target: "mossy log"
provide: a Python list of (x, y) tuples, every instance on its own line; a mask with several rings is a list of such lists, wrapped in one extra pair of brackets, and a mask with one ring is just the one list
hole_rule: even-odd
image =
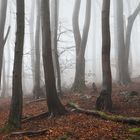
[(73, 103), (69, 103), (68, 106), (69, 107), (74, 108), (72, 109), (76, 109), (74, 110), (79, 113), (83, 113), (88, 115), (92, 115), (96, 117), (98, 117), (105, 120), (109, 120), (117, 122), (125, 123), (130, 124), (140, 125), (140, 119), (139, 117), (135, 118), (137, 117), (126, 117), (119, 115), (110, 115), (104, 112), (95, 110), (86, 110), (81, 108), (77, 105)]
[(140, 133), (140, 127), (136, 128), (133, 128), (129, 129), (129, 132), (134, 133)]

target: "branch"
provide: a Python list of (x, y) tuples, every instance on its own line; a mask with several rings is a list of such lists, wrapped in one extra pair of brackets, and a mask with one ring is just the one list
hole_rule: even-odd
[(48, 112), (47, 112), (37, 115), (26, 118), (22, 120), (22, 123), (25, 123), (29, 121), (35, 120), (47, 117), (51, 116), (50, 115), (50, 113)]
[(83, 113), (87, 115), (92, 115), (96, 117), (98, 117), (105, 120), (109, 120), (111, 121), (124, 123), (131, 124), (140, 125), (140, 118), (136, 117), (138, 118), (134, 117), (126, 117), (118, 115), (109, 115), (104, 112), (93, 110), (86, 110), (79, 107), (77, 107), (79, 106), (72, 103), (69, 103), (68, 106), (74, 109), (75, 109), (75, 111), (79, 113)]
[(5, 37), (3, 42), (3, 46), (4, 46), (6, 42), (10, 32), (11, 27), (9, 26)]
[(47, 129), (42, 129), (44, 130), (30, 131), (17, 132), (13, 132), (6, 136), (7, 137), (12, 137), (20, 135), (25, 136), (31, 136), (29, 137), (41, 135), (47, 132), (49, 130)]
[(46, 98), (41, 98), (39, 99), (30, 101), (25, 104), (27, 105), (32, 103), (39, 102), (46, 101)]

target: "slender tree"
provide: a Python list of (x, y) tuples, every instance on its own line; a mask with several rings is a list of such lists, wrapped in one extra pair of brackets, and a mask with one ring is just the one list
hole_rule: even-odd
[(40, 12), (41, 8), (41, 4), (40, 2), (42, 1), (38, 0), (36, 2), (37, 11), (36, 26), (35, 42), (35, 69), (34, 67), (35, 71), (35, 75), (34, 90), (34, 98), (38, 99), (38, 98), (42, 96), (42, 91), (40, 85), (40, 78), (41, 80), (40, 71), (40, 33), (41, 29), (40, 31), (41, 25), (41, 10)]
[(52, 0), (51, 3), (51, 28), (52, 42), (53, 58), (54, 64), (56, 81), (58, 93), (60, 93), (60, 96), (62, 92), (61, 85), (61, 75), (60, 70), (59, 57), (57, 37), (58, 31), (58, 25), (59, 9), (59, 0)]
[(2, 89), (1, 98), (4, 98), (6, 95), (6, 87), (7, 89), (6, 84), (6, 74), (5, 63), (5, 59), (3, 55), (3, 71), (2, 69), (3, 77), (2, 75), (3, 79), (2, 77), (3, 84)]
[(4, 34), (6, 19), (7, 5), (7, 0), (2, 0), (1, 2), (1, 6), (0, 10), (1, 8), (0, 19), (0, 88), (1, 86), (1, 78), (2, 68), (3, 56), (5, 43), (7, 39), (7, 35), (8, 36), (7, 34), (5, 38), (4, 39)]
[(118, 57), (118, 82), (123, 85), (126, 84), (127, 84), (131, 81), (130, 77), (128, 64), (126, 60), (126, 54), (127, 56), (126, 51), (125, 40), (124, 35), (125, 37), (124, 25), (124, 21), (123, 10), (124, 12), (123, 8), (124, 10), (123, 5), (123, 1), (121, 0), (116, 0), (116, 11), (117, 9), (116, 13), (117, 29), (117, 43), (118, 49), (117, 47), (118, 53), (117, 51), (118, 55), (117, 53)]
[(126, 62), (128, 66), (129, 64), (129, 58), (130, 54), (131, 40), (131, 35), (133, 27), (133, 25), (137, 16), (140, 12), (140, 2), (137, 7), (132, 14), (128, 17), (128, 21), (126, 31), (126, 44), (125, 42), (126, 48)]
[(102, 110), (110, 111), (112, 107), (111, 92), (112, 94), (112, 78), (111, 74), (110, 59), (110, 43), (111, 45), (110, 36), (110, 26), (109, 22), (110, 10), (110, 0), (105, 0), (103, 1), (102, 12), (102, 73), (103, 77), (102, 90), (99, 97), (97, 99), (96, 104), (96, 108), (100, 110), (104, 109)]
[(32, 75), (33, 85), (34, 87), (35, 83), (34, 81), (35, 81), (34, 71), (35, 65), (34, 67), (35, 63), (35, 46), (34, 48), (35, 44), (34, 29), (34, 25), (35, 11), (35, 2), (33, 1), (32, 0), (31, 11), (29, 22), (30, 37), (30, 42), (31, 46), (30, 44), (31, 48), (31, 67)]
[(50, 22), (50, 15), (49, 4), (49, 0), (42, 0), (41, 6), (42, 18), (41, 16), (42, 24), (42, 40), (43, 62), (44, 69), (45, 81), (46, 90), (47, 100), (48, 109), (51, 115), (60, 115), (65, 113), (66, 111), (64, 107), (61, 103), (57, 95), (56, 87), (55, 83), (55, 79), (53, 63), (52, 58), (51, 40)]
[(16, 16), (17, 22), (17, 30), (16, 34), (15, 51), (14, 60), (13, 75), (12, 92), (12, 98), (11, 102), (9, 118), (8, 117), (7, 127), (11, 129), (16, 129), (21, 127), (22, 108), (23, 97), (22, 86), (22, 62), (23, 54), (24, 36), (24, 25), (25, 27), (24, 20), (24, 0), (16, 0), (17, 14), (17, 18)]
[(76, 64), (75, 77), (74, 82), (72, 88), (74, 91), (79, 90), (80, 90), (86, 87), (85, 82), (85, 53), (87, 42), (89, 29), (90, 25), (91, 13), (91, 0), (88, 0), (86, 3), (86, 8), (85, 21), (83, 31), (82, 38), (81, 36), (79, 28), (79, 22), (78, 24), (79, 15), (81, 0), (76, 0), (75, 3), (75, 5), (73, 15), (73, 20), (72, 18), (73, 24), (73, 28), (74, 36), (76, 47)]

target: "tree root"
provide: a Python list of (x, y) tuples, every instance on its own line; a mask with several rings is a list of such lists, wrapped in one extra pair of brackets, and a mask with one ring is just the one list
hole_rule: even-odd
[(30, 131), (25, 131), (13, 132), (8, 135), (4, 136), (4, 138), (8, 138), (18, 136), (29, 136), (30, 137), (37, 136), (45, 134), (48, 130), (49, 129), (42, 129), (44, 130)]
[(51, 116), (50, 115), (50, 113), (48, 112), (44, 112), (44, 113), (37, 115), (26, 118), (22, 120), (22, 123), (25, 123), (32, 120), (42, 119), (43, 118)]
[(78, 106), (78, 105), (71, 103), (70, 102), (67, 106), (72, 108), (75, 109), (75, 112), (82, 113), (89, 115), (94, 115), (92, 116), (98, 117), (105, 120), (110, 120), (116, 122), (126, 123), (129, 124), (140, 125), (140, 119), (139, 117), (135, 118), (137, 117), (126, 117), (118, 115), (109, 115), (104, 112), (93, 110), (86, 110), (79, 107)]

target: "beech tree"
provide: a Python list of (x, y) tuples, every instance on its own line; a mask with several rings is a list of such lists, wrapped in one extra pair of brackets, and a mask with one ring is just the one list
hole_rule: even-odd
[(44, 74), (45, 78), (45, 82), (46, 92), (47, 100), (48, 110), (50, 113), (50, 114), (55, 116), (57, 115), (61, 115), (65, 113), (66, 113), (66, 111), (64, 107), (61, 103), (57, 95), (57, 93), (55, 81), (54, 69), (53, 65), (52, 56), (51, 39), (50, 21), (50, 17), (49, 2), (51, 1), (47, 0), (42, 0), (41, 3), (41, 10), (42, 14), (41, 18), (42, 22), (42, 48), (43, 54), (42, 52), (43, 58)]
[(5, 59), (3, 55), (3, 65), (2, 69), (3, 67), (2, 72), (2, 78), (3, 76), (2, 80), (3, 84), (2, 89), (1, 98), (4, 98), (6, 95), (6, 87), (7, 89), (6, 85), (7, 87), (6, 80), (6, 74), (5, 63)]
[(15, 47), (14, 60), (13, 74), (12, 91), (12, 98), (11, 103), (9, 116), (7, 124), (7, 128), (10, 129), (16, 129), (21, 127), (22, 108), (23, 97), (22, 86), (22, 61), (23, 55), (24, 37), (24, 25), (25, 27), (24, 20), (24, 0), (16, 0), (17, 13), (16, 20), (16, 28), (17, 26)]
[(103, 75), (102, 89), (100, 95), (97, 99), (96, 104), (96, 108), (99, 110), (103, 110), (110, 111), (112, 108), (112, 102), (111, 98), (112, 88), (112, 78), (111, 74), (110, 59), (110, 49), (111, 45), (110, 33), (110, 26), (109, 22), (110, 12), (110, 0), (105, 0), (103, 1), (102, 12), (102, 77)]
[(125, 40), (126, 44), (125, 42), (126, 48), (126, 62), (128, 66), (129, 64), (129, 60), (130, 56), (129, 58), (130, 54), (131, 40), (131, 35), (133, 27), (133, 25), (137, 16), (140, 12), (140, 2), (132, 14), (128, 17), (128, 21), (126, 31), (126, 42)]
[(72, 23), (73, 21), (73, 29), (75, 42), (76, 48), (76, 60), (75, 77), (74, 82), (72, 87), (72, 91), (73, 89), (74, 91), (84, 89), (86, 87), (85, 82), (85, 53), (87, 42), (89, 29), (90, 25), (91, 13), (91, 0), (88, 0), (86, 3), (86, 8), (85, 21), (83, 30), (82, 37), (81, 36), (79, 26), (79, 14), (80, 10), (81, 0), (77, 0), (75, 1), (75, 5), (74, 9)]
[(1, 86), (1, 81), (2, 67), (3, 60), (4, 48), (8, 35), (9, 31), (8, 30), (5, 38), (4, 35), (5, 25), (6, 19), (7, 5), (7, 0), (1, 0), (1, 6), (0, 10), (1, 8), (0, 19), (0, 88)]
[(36, 26), (35, 42), (35, 69), (34, 67), (35, 72), (34, 91), (33, 89), (34, 98), (38, 99), (40, 97), (44, 95), (42, 95), (43, 93), (40, 86), (40, 82), (41, 78), (40, 73), (40, 38), (41, 40), (40, 36), (41, 30), (40, 31), (41, 27), (41, 10), (40, 12), (41, 8), (41, 2), (42, 1), (38, 0), (36, 2), (37, 11)]
[(124, 35), (125, 37), (124, 25), (123, 6), (123, 1), (121, 0), (116, 0), (116, 11), (117, 9), (116, 14), (117, 30), (117, 43), (118, 49), (117, 47), (118, 53), (117, 51), (118, 59), (118, 82), (123, 85), (126, 84), (127, 84), (131, 81), (129, 71), (128, 63), (125, 61), (127, 61), (126, 58), (126, 54), (127, 56), (126, 51), (125, 40)]
[(34, 71), (35, 65), (35, 46), (34, 48), (35, 44), (34, 31), (34, 26), (35, 22), (34, 24), (35, 13), (34, 15), (35, 11), (35, 3), (33, 0), (31, 8), (31, 12), (29, 22), (30, 37), (30, 42), (31, 50), (30, 48), (31, 52), (31, 65), (32, 77), (33, 85), (35, 85), (35, 81), (34, 83), (35, 79)]
[(57, 38), (58, 30), (58, 25), (59, 9), (59, 0), (51, 0), (51, 29), (52, 43), (53, 59), (55, 71), (57, 88), (58, 92), (61, 96), (62, 93), (61, 84), (61, 78), (60, 67), (58, 49), (58, 42)]

